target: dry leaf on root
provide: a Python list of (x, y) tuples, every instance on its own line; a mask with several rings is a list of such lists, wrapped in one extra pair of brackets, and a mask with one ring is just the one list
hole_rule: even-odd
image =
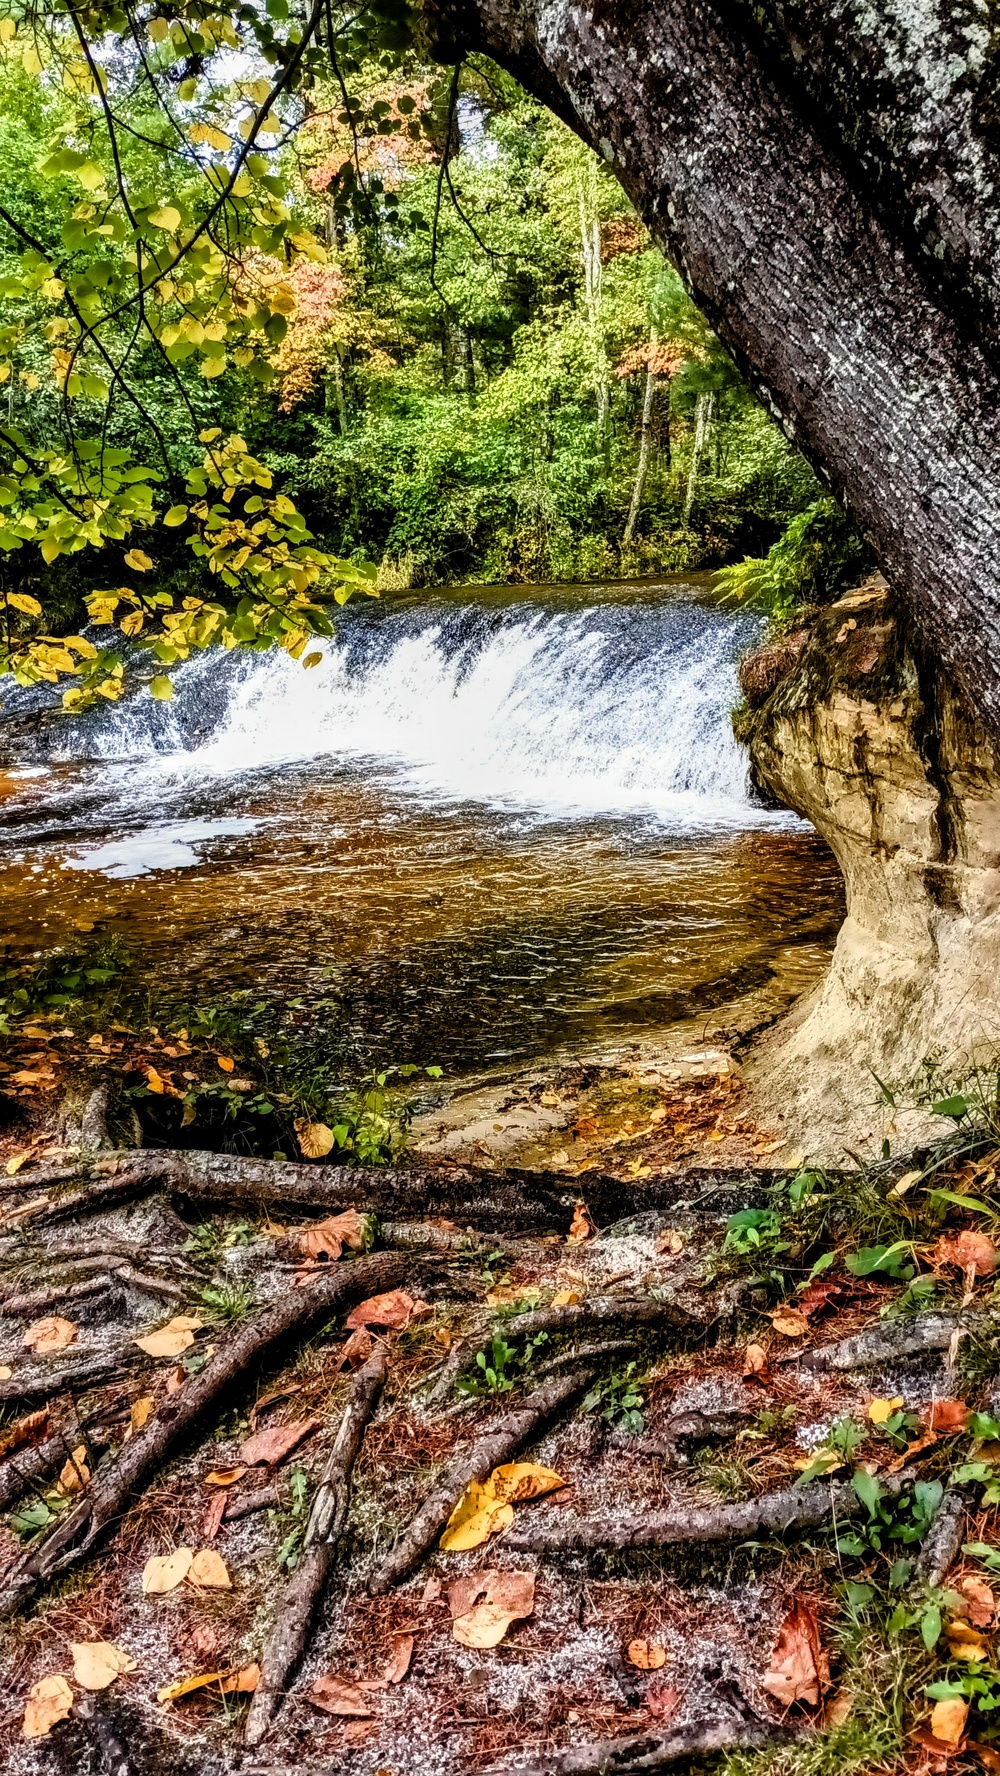
[(301, 1152), (305, 1158), (314, 1159), (322, 1158), (331, 1152), (335, 1143), (334, 1132), (323, 1122), (298, 1122), (295, 1126)]
[(154, 1357), (175, 1357), (189, 1349), (194, 1342), (194, 1335), (205, 1323), (200, 1317), (188, 1315), (180, 1315), (174, 1317), (165, 1325), (151, 1332), (133, 1337), (133, 1342), (148, 1355)]
[(232, 1583), (227, 1566), (221, 1555), (215, 1549), (205, 1548), (195, 1554), (188, 1568), (186, 1575), (188, 1582), (201, 1588), (214, 1589), (231, 1589)]
[(643, 1638), (632, 1640), (628, 1647), (627, 1655), (630, 1662), (639, 1669), (648, 1670), (659, 1670), (666, 1661), (666, 1649), (659, 1643)]
[(87, 1462), (87, 1449), (85, 1445), (80, 1445), (74, 1449), (61, 1470), (59, 1476), (59, 1485), (63, 1492), (69, 1494), (81, 1491), (90, 1481), (91, 1475)]
[(929, 1431), (945, 1435), (964, 1430), (970, 1416), (970, 1407), (964, 1402), (958, 1400), (945, 1399), (932, 1401), (927, 1420), (927, 1426)]
[(564, 1485), (563, 1477), (535, 1463), (509, 1463), (498, 1466), (484, 1482), (471, 1481), (452, 1513), (440, 1540), (441, 1550), (448, 1552), (464, 1551), (481, 1545), (492, 1534), (507, 1527), (514, 1519), (513, 1503), (540, 1496)]
[(743, 1379), (747, 1380), (765, 1376), (768, 1371), (768, 1362), (767, 1353), (759, 1343), (750, 1343), (745, 1347), (744, 1356)]
[(73, 1656), (73, 1677), (81, 1687), (90, 1691), (102, 1690), (110, 1686), (119, 1676), (136, 1669), (136, 1660), (115, 1644), (101, 1641), (86, 1643), (70, 1643), (70, 1650)]
[(407, 1325), (417, 1303), (405, 1290), (394, 1290), (365, 1300), (355, 1307), (344, 1323), (348, 1329), (361, 1329), (368, 1326), (379, 1326), (394, 1329), (403, 1329)]
[(246, 1466), (278, 1464), (288, 1457), (321, 1423), (316, 1417), (310, 1417), (283, 1425), (272, 1426), (256, 1432), (249, 1437), (240, 1447), (240, 1459)]
[(978, 1276), (992, 1275), (997, 1270), (997, 1250), (992, 1240), (983, 1233), (973, 1230), (966, 1230), (953, 1236), (941, 1235), (931, 1253), (931, 1261), (936, 1266), (953, 1266), (963, 1271), (974, 1270)]
[(373, 1709), (368, 1698), (356, 1682), (335, 1672), (318, 1676), (307, 1694), (307, 1698), (313, 1705), (330, 1714), (339, 1716), (372, 1717)]
[(808, 1319), (798, 1308), (787, 1306), (782, 1306), (770, 1311), (767, 1315), (775, 1331), (788, 1338), (797, 1338), (807, 1336), (810, 1330)]
[(210, 1543), (214, 1541), (220, 1530), (227, 1506), (229, 1502), (225, 1491), (220, 1491), (212, 1496), (202, 1519), (202, 1535), (205, 1542)]
[(930, 1718), (930, 1730), (934, 1738), (946, 1746), (958, 1748), (963, 1741), (969, 1709), (969, 1703), (961, 1698), (955, 1697), (940, 1700), (935, 1705)]
[(550, 1305), (554, 1307), (559, 1307), (580, 1304), (581, 1296), (577, 1289), (563, 1289), (558, 1291), (553, 1295)]
[(138, 1398), (132, 1403), (130, 1411), (130, 1427), (133, 1434), (141, 1430), (156, 1411), (156, 1403), (153, 1396), (146, 1395)]
[(58, 1316), (47, 1316), (32, 1323), (23, 1334), (22, 1345), (34, 1350), (37, 1355), (51, 1354), (65, 1349), (75, 1340), (77, 1333), (77, 1326), (72, 1322)]
[(365, 1220), (355, 1209), (349, 1209), (308, 1226), (294, 1230), (300, 1250), (305, 1256), (332, 1262), (338, 1260), (345, 1245), (356, 1251), (360, 1251), (364, 1240)]
[(779, 1629), (768, 1671), (763, 1680), (763, 1688), (786, 1709), (800, 1702), (810, 1707), (818, 1707), (822, 1693), (829, 1685), (829, 1665), (821, 1645), (818, 1623), (814, 1613), (806, 1603), (796, 1600), (788, 1610)]
[(194, 1549), (182, 1546), (169, 1554), (149, 1557), (142, 1573), (142, 1588), (145, 1595), (163, 1595), (175, 1589), (186, 1577), (194, 1558)]
[(969, 1574), (960, 1580), (958, 1588), (965, 1601), (965, 1612), (970, 1622), (977, 1628), (987, 1628), (993, 1620), (996, 1613), (996, 1599), (990, 1586), (977, 1576)]
[(39, 1738), (48, 1735), (55, 1724), (68, 1716), (72, 1709), (74, 1698), (72, 1689), (64, 1676), (56, 1674), (41, 1679), (31, 1686), (22, 1727), (23, 1736), (28, 1739)]
[(530, 1572), (486, 1571), (455, 1582), (449, 1589), (449, 1604), (453, 1613), (452, 1636), (459, 1644), (471, 1648), (491, 1648), (499, 1644), (514, 1621), (530, 1616), (534, 1608), (534, 1574)]

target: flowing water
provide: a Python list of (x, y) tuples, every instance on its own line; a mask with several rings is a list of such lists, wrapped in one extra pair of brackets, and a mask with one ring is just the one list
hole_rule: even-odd
[(451, 589), (347, 608), (319, 667), (308, 671), (283, 656), (208, 655), (180, 669), (174, 704), (156, 704), (145, 695), (82, 720), (29, 714), (37, 695), (7, 698), (9, 772), (0, 779), (2, 932), (15, 954), (81, 945), (81, 931), (121, 931), (152, 990), (179, 1003), (214, 1003), (237, 986), (313, 1005), (336, 991), (336, 1018), (367, 1057), (442, 1064), (450, 1077), (509, 1073), (528, 1063), (648, 1042), (685, 1020), (724, 1026), (736, 1006), (771, 1015), (820, 970), (843, 912), (840, 878), (829, 852), (800, 822), (755, 805), (729, 724), (738, 655), (755, 633), (755, 619), (717, 609), (703, 584), (688, 582), (567, 588)]

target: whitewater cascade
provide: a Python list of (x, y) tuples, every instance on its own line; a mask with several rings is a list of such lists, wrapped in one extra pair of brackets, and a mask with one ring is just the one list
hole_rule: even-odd
[[(168, 804), (184, 784), (327, 761), (336, 769), (360, 767), (422, 797), (522, 810), (550, 818), (644, 813), (674, 830), (744, 827), (774, 820), (749, 799), (745, 763), (732, 737), (728, 715), (736, 695), (735, 660), (757, 629), (755, 620), (673, 597), (621, 600), (572, 608), (537, 599), (478, 604), (428, 596), (427, 602), (347, 611), (318, 668), (306, 669), (283, 654), (197, 658), (177, 672), (174, 704), (155, 704), (143, 694), (89, 722), (76, 722), (54, 736), (49, 757), (130, 761), (127, 798), (150, 794), (150, 775), (157, 777)], [(104, 773), (104, 788), (115, 800), (115, 773)]]

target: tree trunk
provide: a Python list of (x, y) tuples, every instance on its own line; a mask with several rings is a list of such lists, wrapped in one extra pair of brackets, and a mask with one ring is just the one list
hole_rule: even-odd
[(655, 326), (650, 329), (649, 354), (645, 383), (641, 425), (639, 454), (631, 503), (622, 539), (624, 545), (631, 541), (640, 509), (649, 466), (653, 413), (657, 382), (654, 365), (657, 342), (657, 333)]
[(860, 11), (851, 0), (769, 0), (752, 9), (730, 0), (637, 0), (627, 7), (586, 0), (423, 0), (438, 52), (453, 57), (457, 44), (489, 53), (569, 122), (609, 162), (713, 324), (767, 404), (871, 536), (882, 565), (972, 699), (1000, 730), (1000, 637), (1000, 358), (994, 272), (1000, 239), (995, 50), (988, 16), (946, 9), (942, 0), (916, 0), (907, 8), (881, 0)]
[(584, 301), (590, 345), (594, 386), (598, 435), (606, 471), (609, 467), (610, 449), (609, 426), (610, 402), (609, 373), (603, 321), (603, 271), (601, 251), (601, 227), (597, 204), (596, 178), (591, 170), (590, 177), (581, 174), (578, 194), (584, 279)]
[(709, 435), (714, 405), (714, 395), (711, 391), (697, 395), (696, 399), (692, 453), (690, 459), (682, 521), (684, 528), (688, 529), (697, 483), (698, 473)]

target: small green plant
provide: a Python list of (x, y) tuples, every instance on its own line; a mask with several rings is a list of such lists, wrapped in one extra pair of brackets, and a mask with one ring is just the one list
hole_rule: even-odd
[(795, 1485), (800, 1487), (808, 1484), (813, 1480), (827, 1475), (850, 1462), (856, 1450), (866, 1439), (868, 1432), (849, 1417), (844, 1417), (832, 1425), (823, 1444), (817, 1451), (810, 1465), (798, 1476)]
[(400, 1102), (389, 1082), (394, 1079), (406, 1080), (421, 1072), (431, 1079), (441, 1078), (443, 1069), (436, 1066), (421, 1068), (411, 1064), (371, 1071), (355, 1090), (346, 1094), (329, 1112), (334, 1140), (341, 1153), (353, 1163), (378, 1166), (395, 1163), (407, 1145), (413, 1110), (410, 1104)]
[(724, 1458), (707, 1446), (696, 1452), (693, 1463), (702, 1484), (711, 1488), (725, 1502), (736, 1503), (753, 1496), (755, 1489), (750, 1468), (747, 1463), (737, 1458)]
[(297, 1566), (301, 1554), (309, 1508), (310, 1480), (307, 1470), (298, 1465), (293, 1468), (290, 1483), (291, 1500), (289, 1512), (293, 1522), (277, 1550), (276, 1558), (278, 1566), (290, 1572)]
[(889, 1245), (879, 1244), (864, 1248), (845, 1257), (845, 1267), (853, 1276), (862, 1277), (878, 1274), (886, 1276), (894, 1280), (909, 1281), (914, 1277), (915, 1269), (913, 1264), (907, 1261), (912, 1254), (912, 1240), (899, 1240)]
[(238, 1223), (229, 1228), (218, 1222), (207, 1222), (196, 1225), (182, 1247), (183, 1251), (203, 1263), (214, 1264), (225, 1249), (250, 1244), (255, 1234), (250, 1223)]
[(984, 1714), (991, 1714), (1000, 1707), (1000, 1672), (976, 1663), (960, 1676), (936, 1681), (926, 1686), (924, 1694), (934, 1701), (956, 1698), (966, 1699), (978, 1711)]
[(639, 1387), (636, 1377), (636, 1363), (630, 1362), (622, 1372), (612, 1374), (599, 1382), (585, 1396), (582, 1403), (583, 1410), (596, 1414), (601, 1421), (610, 1426), (617, 1426), (631, 1435), (640, 1435), (644, 1426), (644, 1396)]
[(517, 1365), (517, 1350), (507, 1343), (500, 1332), (493, 1334), (488, 1350), (477, 1353), (475, 1370), (471, 1374), (459, 1377), (455, 1384), (457, 1391), (470, 1395), (477, 1395), (485, 1393), (497, 1394), (511, 1391), (515, 1383), (509, 1371)]
[(252, 1288), (244, 1282), (224, 1281), (204, 1287), (201, 1291), (199, 1298), (217, 1320), (226, 1323), (238, 1323), (244, 1319), (254, 1304), (255, 1297)]
[(782, 1239), (782, 1219), (773, 1208), (740, 1210), (733, 1214), (727, 1222), (724, 1249), (742, 1258), (773, 1257), (790, 1250), (789, 1242)]
[(797, 1173), (788, 1183), (787, 1192), (790, 1206), (795, 1213), (804, 1206), (825, 1181), (825, 1175), (821, 1170), (807, 1169)]
[(885, 1303), (879, 1308), (879, 1317), (886, 1318), (917, 1314), (928, 1306), (936, 1292), (938, 1285), (937, 1279), (932, 1276), (915, 1276), (900, 1296)]
[(793, 1426), (797, 1420), (798, 1409), (793, 1403), (783, 1407), (765, 1408), (758, 1412), (752, 1427), (743, 1430), (740, 1434), (743, 1439), (754, 1440), (764, 1440), (780, 1434)]
[[(852, 1487), (867, 1512), (867, 1519), (860, 1519), (849, 1529), (836, 1529), (837, 1552), (860, 1559), (872, 1553), (885, 1554), (896, 1543), (906, 1545), (922, 1543), (941, 1501), (943, 1486), (941, 1481), (917, 1481), (910, 1492), (892, 1500), (884, 1494), (877, 1476), (858, 1468), (852, 1476)], [(893, 1563), (892, 1575), (896, 1588), (906, 1582), (912, 1570), (912, 1562), (903, 1558)]]

